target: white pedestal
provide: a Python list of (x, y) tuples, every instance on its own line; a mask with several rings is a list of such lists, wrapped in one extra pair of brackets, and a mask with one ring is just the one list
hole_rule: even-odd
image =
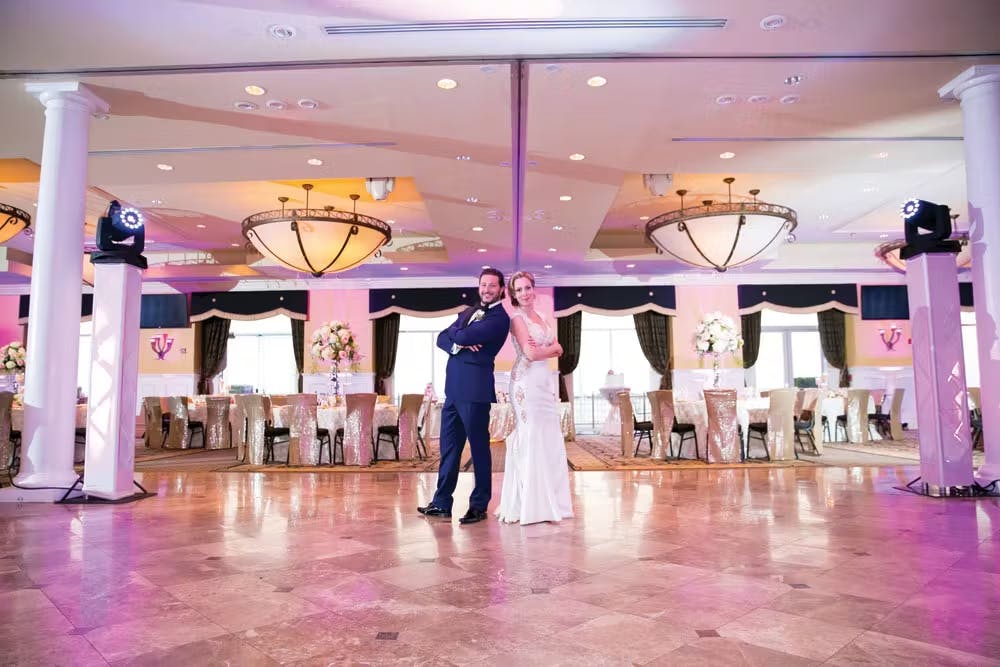
[(84, 484), (83, 490), (86, 495), (113, 500), (134, 495), (135, 420), (133, 411), (136, 401), (138, 378), (138, 342), (141, 289), (141, 269), (125, 263), (94, 265), (95, 276), (91, 381), (89, 395)]

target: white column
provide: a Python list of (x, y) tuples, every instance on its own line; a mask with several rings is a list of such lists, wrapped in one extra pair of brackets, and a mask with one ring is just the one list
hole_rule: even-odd
[(36, 96), (45, 108), (45, 125), (34, 241), (26, 363), (24, 428), (20, 472), (15, 481), (20, 487), (39, 488), (36, 492), (13, 488), (18, 500), (48, 501), (62, 496), (59, 491), (39, 487), (69, 487), (77, 478), (73, 468), (77, 385), (78, 341), (82, 284), (83, 232), (90, 119), (93, 113), (108, 111), (107, 104), (78, 82), (26, 83), (26, 91)]
[(138, 371), (139, 320), (141, 304), (142, 268), (125, 263), (95, 264), (92, 356), (91, 365), (85, 465), (86, 471), (83, 490), (86, 495), (112, 500), (134, 495), (135, 412)]
[(977, 65), (968, 69), (938, 91), (942, 99), (960, 99), (963, 118), (968, 203), (973, 262), (972, 271), (979, 359), (985, 457), (985, 463), (977, 470), (976, 479), (982, 483), (1000, 478), (1000, 151), (1000, 65)]

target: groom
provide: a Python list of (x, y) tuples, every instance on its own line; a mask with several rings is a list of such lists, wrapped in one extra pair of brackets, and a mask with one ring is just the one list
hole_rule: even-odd
[(442, 411), (440, 434), (440, 460), (437, 490), (431, 504), (417, 508), (425, 516), (450, 518), (462, 452), (467, 438), (470, 444), (475, 478), (475, 487), (470, 497), (469, 510), (460, 520), (463, 525), (485, 520), (491, 495), (491, 457), (489, 441), (489, 423), (491, 404), (495, 402), (494, 360), (508, 336), (511, 321), (502, 305), (504, 278), (499, 269), (485, 268), (480, 275), (478, 292), (481, 302), (465, 310), (450, 327), (439, 334), (436, 345), (450, 354), (446, 370), (445, 401)]

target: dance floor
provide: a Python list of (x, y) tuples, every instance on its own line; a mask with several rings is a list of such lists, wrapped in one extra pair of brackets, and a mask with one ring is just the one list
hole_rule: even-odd
[(158, 496), (127, 505), (0, 505), (0, 663), (31, 665), (373, 664), (596, 665), (662, 664), (793, 665), (819, 664), (1000, 665), (1000, 504), (997, 499), (941, 501), (893, 490), (917, 474), (915, 467), (801, 467), (571, 472), (576, 518), (557, 525), (458, 524), (473, 477), (462, 474), (454, 520), (428, 520), (414, 510), (434, 492), (434, 473), (274, 473), (145, 472), (140, 480)]

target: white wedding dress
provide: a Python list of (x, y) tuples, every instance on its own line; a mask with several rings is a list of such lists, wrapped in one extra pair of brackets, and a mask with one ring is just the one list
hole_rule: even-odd
[[(512, 369), (509, 396), (515, 415), (515, 430), (508, 438), (502, 491), (497, 516), (502, 522), (528, 524), (547, 521), (557, 522), (573, 516), (569, 485), (567, 458), (559, 417), (557, 395), (554, 391), (552, 374), (548, 368), (547, 360), (532, 362), (525, 355), (516, 338), (511, 336), (517, 356)], [(537, 324), (518, 309), (511, 318), (522, 318), (532, 338), (540, 345), (550, 345), (555, 339), (550, 326)]]

